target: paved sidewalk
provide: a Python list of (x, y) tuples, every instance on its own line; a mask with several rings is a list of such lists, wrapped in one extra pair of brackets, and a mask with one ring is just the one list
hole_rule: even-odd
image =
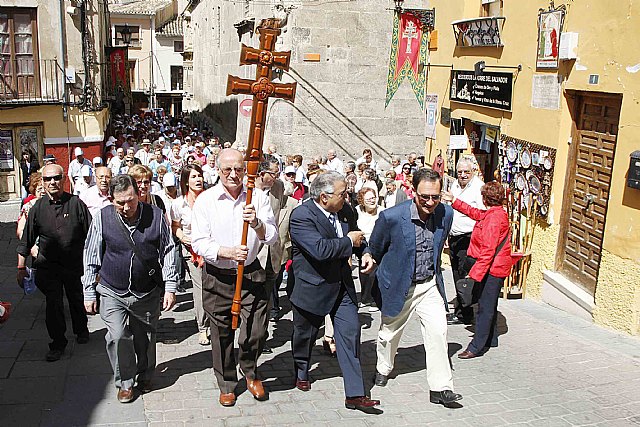
[[(327, 357), (318, 343), (315, 349), (312, 390), (305, 394), (292, 388), (292, 364), (289, 341), (292, 327), (290, 309), (277, 324), (271, 324), (271, 337), (268, 343), (275, 352), (262, 357), (261, 370), (270, 393), (270, 402), (257, 402), (244, 390), (233, 408), (223, 408), (217, 403), (218, 393), (212, 371), (210, 349), (198, 345), (190, 293), (179, 295), (177, 308), (161, 317), (155, 390), (126, 406), (117, 402), (110, 368), (104, 347), (105, 326), (97, 316), (90, 319), (91, 342), (85, 346), (71, 343), (63, 359), (52, 364), (43, 361), (48, 342), (44, 321), (44, 302), (41, 295), (24, 296), (15, 284), (15, 241), (13, 224), (0, 224), (0, 298), (14, 302), (15, 310), (10, 321), (0, 327), (0, 424), (8, 426), (70, 426), (75, 425), (178, 426), (195, 424), (213, 426), (301, 425), (310, 426), (428, 425), (493, 426), (519, 424), (534, 426), (596, 425), (609, 426), (640, 426), (640, 340), (608, 331), (545, 305), (526, 300), (500, 301), (500, 346), (481, 358), (462, 362), (454, 355), (466, 346), (472, 333), (463, 325), (449, 327), (449, 350), (452, 357), (456, 390), (464, 395), (460, 409), (449, 409), (429, 403), (419, 321), (413, 318), (404, 334), (396, 361), (394, 377), (385, 388), (372, 387), (372, 397), (382, 400), (383, 415), (369, 415), (344, 409), (342, 381), (336, 359)], [(375, 340), (380, 314), (361, 310), (363, 367), (370, 387), (375, 367)]]

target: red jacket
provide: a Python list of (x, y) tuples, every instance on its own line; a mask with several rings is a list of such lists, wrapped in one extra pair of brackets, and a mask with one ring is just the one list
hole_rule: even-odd
[(471, 237), (470, 244), (466, 255), (477, 259), (468, 276), (480, 283), (488, 272), (493, 276), (499, 278), (506, 278), (510, 273), (513, 262), (511, 255), (510, 237), (493, 260), (495, 251), (504, 238), (510, 234), (510, 226), (508, 216), (502, 206), (494, 206), (486, 210), (475, 208), (456, 198), (452, 207), (476, 221)]

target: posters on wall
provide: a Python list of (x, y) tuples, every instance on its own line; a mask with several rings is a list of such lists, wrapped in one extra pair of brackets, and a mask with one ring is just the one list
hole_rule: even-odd
[(561, 85), (557, 74), (534, 74), (532, 81), (532, 89), (531, 106), (534, 108), (552, 110), (560, 110), (561, 89)]
[(13, 139), (13, 135), (11, 130), (0, 130), (0, 170), (7, 171), (12, 171), (14, 168)]
[(425, 97), (425, 112), (426, 116), (425, 131), (425, 137), (436, 140), (436, 132), (438, 101), (438, 94), (427, 94)]
[(34, 156), (34, 158), (39, 159), (38, 150), (38, 143), (37, 128), (24, 128), (19, 130), (19, 138), (21, 150), (24, 151), (28, 149)]
[(560, 36), (564, 17), (564, 10), (553, 10), (551, 11), (541, 12), (539, 16), (537, 56), (536, 64), (537, 68), (554, 69), (558, 69)]

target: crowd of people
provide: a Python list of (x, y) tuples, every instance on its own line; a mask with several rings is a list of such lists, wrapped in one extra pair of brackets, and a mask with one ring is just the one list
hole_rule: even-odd
[[(67, 344), (63, 294), (68, 300), (73, 332), (79, 344), (88, 343), (87, 315), (99, 314), (107, 326), (107, 353), (113, 369), (118, 401), (125, 403), (153, 389), (157, 325), (161, 310), (171, 310), (189, 275), (192, 287), (198, 344), (211, 346), (214, 371), (223, 407), (235, 405), (239, 370), (246, 380), (247, 389), (258, 401), (269, 399), (259, 375), (259, 356), (272, 350), (267, 346), (268, 321), (279, 322), (282, 305), (279, 292), (284, 281), (293, 312), (292, 356), (296, 373), (291, 385), (303, 392), (311, 390), (312, 349), (321, 330), (326, 354), (336, 357), (343, 374), (346, 407), (372, 413), (380, 403), (367, 392), (360, 362), (360, 328), (358, 309), (381, 315), (374, 384), (382, 388), (388, 383), (403, 331), (414, 311), (421, 320), (426, 357), (426, 372), (432, 403), (454, 406), (463, 397), (455, 392), (447, 348), (447, 324), (477, 324), (472, 342), (458, 356), (462, 360), (481, 356), (498, 343), (497, 305), (500, 288), (512, 265), (508, 218), (502, 206), (506, 195), (501, 183), (482, 183), (473, 157), (462, 157), (456, 166), (456, 174), (444, 188), (442, 171), (426, 167), (423, 158), (411, 152), (405, 160), (393, 155), (386, 170), (367, 148), (357, 160), (342, 162), (334, 149), (305, 161), (301, 155), (282, 155), (270, 144), (259, 167), (252, 202), (247, 204), (246, 167), (243, 150), (185, 122), (170, 118), (119, 116), (103, 156), (88, 162), (79, 146), (67, 172), (50, 157), (43, 168), (24, 155), (29, 177), (24, 183), (26, 196), (18, 223), (18, 283), (23, 285), (30, 257), (36, 285), (46, 297), (46, 323), (51, 342), (45, 360), (59, 361)], [(457, 295), (453, 314), (449, 312), (441, 264), (444, 247), (448, 246), (455, 280), (473, 279), (477, 318), (471, 303)], [(239, 262), (244, 263), (237, 356), (234, 347), (231, 308)], [(244, 222), (249, 225), (246, 245), (239, 244)], [(356, 292), (351, 269), (357, 268), (361, 293)], [(0, 303), (0, 322), (5, 321), (10, 309)], [(71, 192), (64, 190), (68, 178)]]

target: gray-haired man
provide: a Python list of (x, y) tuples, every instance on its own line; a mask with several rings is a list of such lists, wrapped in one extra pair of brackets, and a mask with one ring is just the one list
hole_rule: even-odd
[[(118, 389), (117, 398), (122, 403), (131, 402), (135, 397), (133, 387), (135, 382), (142, 393), (150, 391), (156, 360), (156, 337), (161, 301), (163, 310), (169, 310), (174, 306), (177, 277), (174, 261), (174, 244), (170, 228), (165, 216), (159, 208), (139, 201), (137, 184), (130, 175), (119, 175), (111, 180), (110, 188), (113, 204), (98, 211), (94, 217), (85, 243), (84, 258), (85, 273), (83, 277), (85, 308), (88, 314), (93, 315), (99, 312), (107, 327), (106, 348), (114, 373), (115, 384)], [(100, 294), (100, 306), (96, 295)], [(101, 278), (96, 282), (98, 272)]]

